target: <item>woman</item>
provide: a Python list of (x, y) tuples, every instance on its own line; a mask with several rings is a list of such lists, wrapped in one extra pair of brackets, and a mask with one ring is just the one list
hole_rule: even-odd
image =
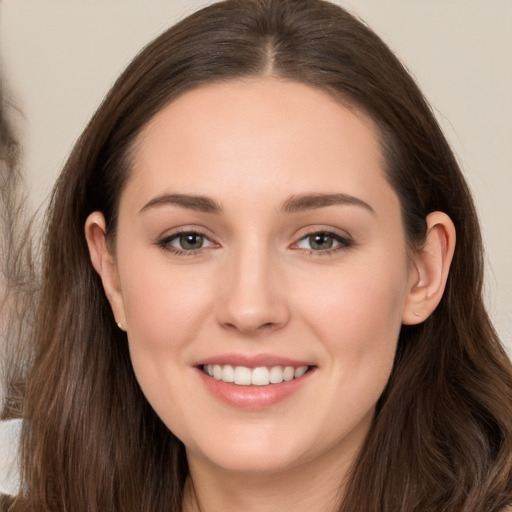
[(229, 0), (203, 9), (169, 30), (142, 51), (116, 83), (76, 145), (58, 181), (48, 215), (40, 303), (34, 322), (32, 369), (27, 381), (22, 442), (24, 488), (11, 510), (234, 510), (451, 511), (500, 511), (512, 503), (512, 374), (509, 362), (482, 306), (482, 248), (474, 206), (456, 161), (418, 88), (388, 48), (366, 27), (338, 7), (318, 0)]

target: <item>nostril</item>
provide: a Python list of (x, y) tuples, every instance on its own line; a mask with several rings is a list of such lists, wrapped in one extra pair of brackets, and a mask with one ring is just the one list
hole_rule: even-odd
[(250, 295), (246, 289), (244, 295), (237, 294), (229, 295), (227, 299), (217, 301), (215, 313), (218, 323), (228, 330), (235, 330), (247, 334), (269, 333), (282, 327), (288, 323), (289, 319), (289, 310), (282, 296), (278, 301), (278, 297), (274, 297), (275, 300), (269, 300), (273, 297), (259, 295), (256, 293)]
[(247, 334), (260, 334), (273, 332), (275, 330), (279, 329), (280, 325), (274, 322), (267, 322), (260, 324), (248, 322), (241, 322), (237, 323), (229, 322), (225, 322), (224, 327), (230, 330), (235, 330), (242, 333)]

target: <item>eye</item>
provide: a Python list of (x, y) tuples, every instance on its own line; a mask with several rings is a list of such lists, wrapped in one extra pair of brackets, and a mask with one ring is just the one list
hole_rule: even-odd
[(193, 231), (184, 231), (166, 237), (159, 241), (158, 240), (158, 245), (164, 249), (179, 254), (184, 254), (198, 252), (204, 249), (215, 245), (212, 241), (203, 234)]
[(346, 248), (352, 245), (351, 241), (334, 233), (326, 231), (320, 231), (311, 233), (303, 237), (296, 243), (295, 247), (301, 249), (308, 250), (312, 252), (322, 253), (331, 253), (340, 249)]

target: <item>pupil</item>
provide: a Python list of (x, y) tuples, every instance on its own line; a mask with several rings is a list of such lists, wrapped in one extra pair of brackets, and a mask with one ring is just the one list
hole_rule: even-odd
[(189, 250), (200, 249), (203, 244), (203, 236), (196, 234), (190, 233), (181, 235), (180, 240), (180, 244), (183, 249)]
[(323, 250), (331, 248), (333, 244), (333, 240), (331, 236), (322, 232), (321, 234), (315, 234), (310, 237), (310, 244), (312, 249)]

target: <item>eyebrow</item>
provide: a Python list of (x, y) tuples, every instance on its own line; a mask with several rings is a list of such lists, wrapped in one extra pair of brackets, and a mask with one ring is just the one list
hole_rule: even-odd
[[(341, 205), (350, 205), (362, 207), (375, 215), (374, 209), (369, 204), (362, 200), (351, 195), (338, 193), (326, 194), (316, 193), (293, 196), (285, 201), (282, 207), (282, 211), (286, 213), (293, 213), (317, 209), (330, 206)], [(151, 209), (162, 206), (176, 206), (187, 209), (208, 213), (218, 214), (222, 213), (222, 206), (210, 197), (182, 194), (163, 194), (152, 199), (141, 208), (139, 214)]]
[(156, 207), (163, 206), (178, 206), (182, 208), (208, 213), (222, 213), (222, 208), (218, 203), (212, 199), (204, 196), (200, 196), (180, 194), (163, 194), (152, 199), (141, 208), (139, 214)]
[(375, 214), (374, 209), (366, 202), (356, 197), (346, 194), (337, 193), (329, 194), (319, 194), (309, 194), (294, 196), (284, 202), (282, 210), (287, 213), (292, 213), (317, 209), (335, 205), (351, 205), (361, 207), (367, 210), (373, 214)]

